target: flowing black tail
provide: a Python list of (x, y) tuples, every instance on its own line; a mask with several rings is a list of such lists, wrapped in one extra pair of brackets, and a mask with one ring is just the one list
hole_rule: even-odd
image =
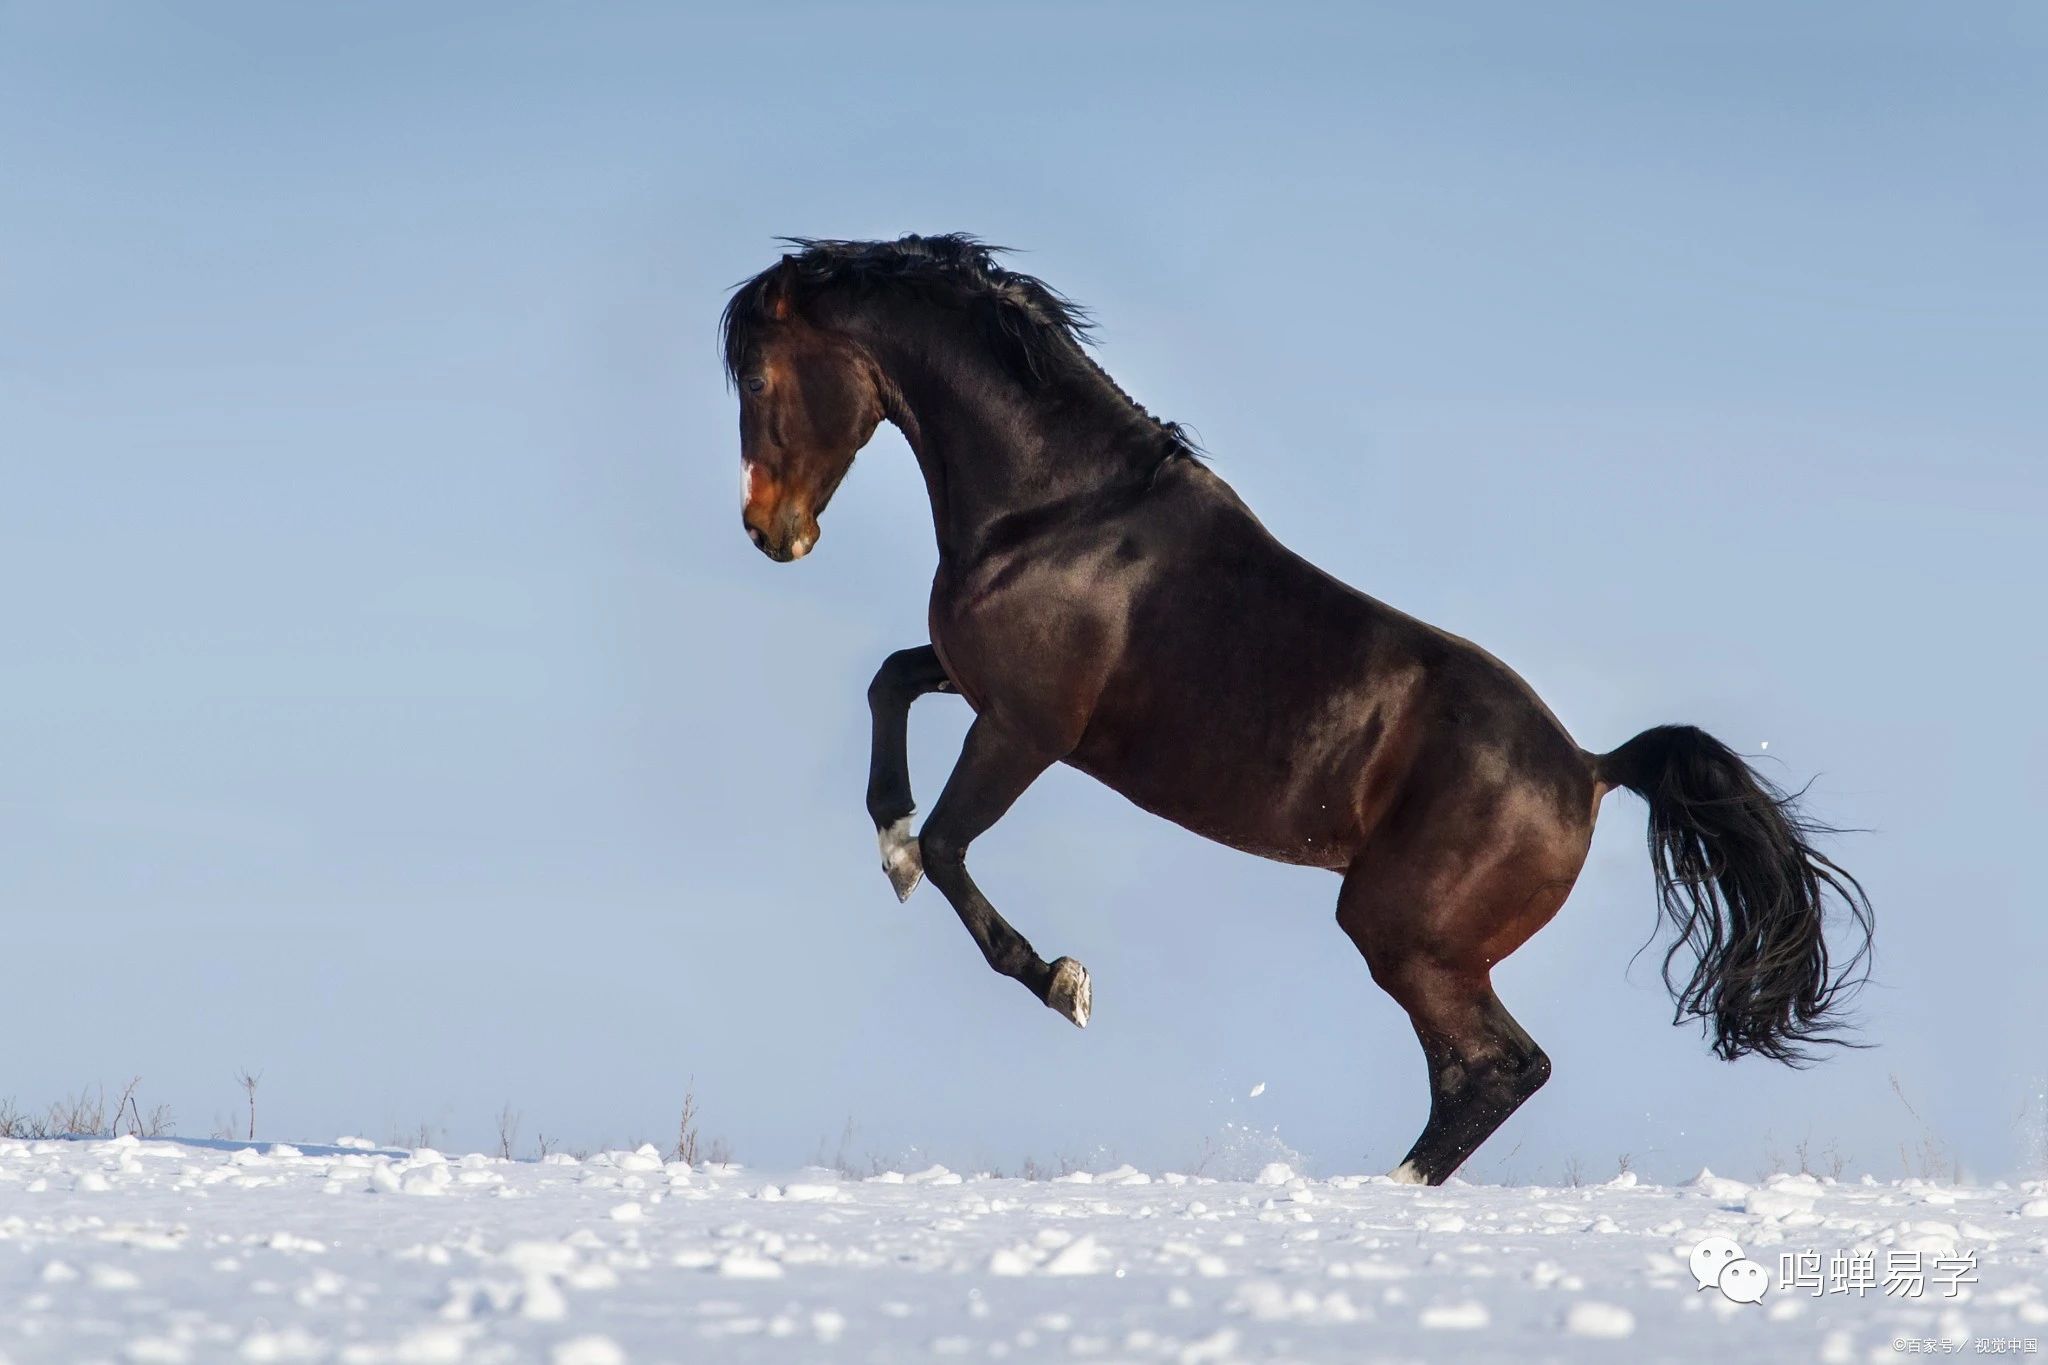
[[(1810, 1059), (1807, 1043), (1844, 1043), (1836, 1034), (1844, 997), (1862, 983), (1873, 923), (1868, 900), (1857, 880), (1811, 846), (1812, 837), (1837, 832), (1800, 816), (1796, 798), (1771, 786), (1725, 745), (1694, 726), (1659, 726), (1595, 760), (1599, 779), (1634, 791), (1649, 803), (1649, 842), (1662, 908), (1679, 935), (1664, 958), (1663, 976), (1677, 1004), (1675, 1022), (1694, 1017), (1712, 1021), (1715, 1053), (1729, 1060), (1752, 1052), (1794, 1065)], [(1833, 899), (1856, 946), (1837, 969), (1823, 936), (1825, 904)], [(1682, 987), (1675, 978), (1674, 963), (1688, 948), (1697, 961)]]

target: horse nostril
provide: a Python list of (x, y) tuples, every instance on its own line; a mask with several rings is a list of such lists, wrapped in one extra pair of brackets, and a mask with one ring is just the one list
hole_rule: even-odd
[(743, 522), (746, 531), (753, 544), (760, 549), (766, 550), (766, 538), (763, 532), (755, 526)]

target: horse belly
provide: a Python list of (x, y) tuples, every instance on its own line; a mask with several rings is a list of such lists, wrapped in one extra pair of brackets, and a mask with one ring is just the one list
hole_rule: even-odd
[(1341, 742), (1335, 746), (1346, 758), (1319, 751), (1275, 715), (1249, 725), (1231, 724), (1237, 717), (1204, 716), (1178, 699), (1140, 708), (1106, 697), (1082, 742), (1067, 762), (1154, 814), (1230, 848), (1290, 864), (1340, 869), (1350, 864), (1364, 835), (1359, 819), (1359, 794), (1366, 775), (1348, 755), (1355, 746)]

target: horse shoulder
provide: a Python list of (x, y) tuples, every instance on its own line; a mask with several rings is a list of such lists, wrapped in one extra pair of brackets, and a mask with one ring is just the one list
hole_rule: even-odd
[(980, 715), (991, 716), (1055, 754), (1064, 755), (1080, 741), (1120, 644), (1119, 623), (1124, 619), (1114, 590), (1090, 572), (1084, 558), (1070, 553), (1046, 554), (1024, 547), (935, 580), (929, 621), (932, 643), (954, 684)]

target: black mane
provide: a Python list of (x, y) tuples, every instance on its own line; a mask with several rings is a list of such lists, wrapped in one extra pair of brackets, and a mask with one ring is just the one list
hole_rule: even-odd
[(723, 358), (729, 383), (737, 381), (753, 331), (770, 320), (767, 301), (785, 263), (793, 272), (798, 299), (829, 287), (846, 287), (858, 293), (909, 293), (976, 315), (995, 351), (1018, 377), (1035, 386), (1063, 373), (1081, 372), (1100, 378), (1142, 418), (1167, 437), (1175, 453), (1197, 455), (1198, 446), (1179, 424), (1159, 420), (1122, 390), (1086, 351), (1094, 325), (1086, 310), (1037, 278), (1005, 267), (997, 258), (1006, 251), (962, 232), (924, 236), (913, 234), (888, 242), (795, 237), (777, 239), (795, 249), (779, 263), (737, 287), (721, 316)]

